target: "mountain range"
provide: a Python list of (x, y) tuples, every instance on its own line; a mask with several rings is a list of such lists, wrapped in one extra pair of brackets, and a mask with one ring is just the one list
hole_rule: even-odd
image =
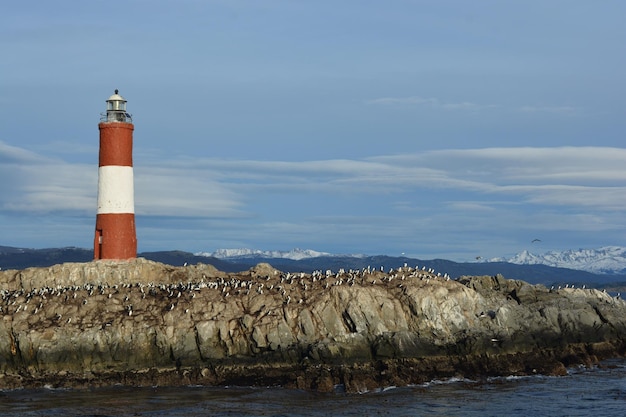
[[(286, 259), (299, 260), (324, 256), (332, 256), (332, 254), (324, 252), (320, 252), (308, 249), (303, 249), (295, 248), (289, 251), (266, 251), (243, 248), (238, 249), (219, 249), (214, 252), (199, 252), (194, 254), (197, 256), (213, 257), (221, 259), (239, 259), (264, 258)], [(355, 257), (360, 255), (351, 255)]]
[[(503, 262), (521, 265), (541, 265), (585, 271), (600, 274), (626, 274), (626, 248), (617, 246), (608, 246), (597, 249), (588, 249), (568, 250), (560, 252), (552, 251), (541, 254), (534, 254), (525, 250), (509, 258), (492, 258), (488, 260), (480, 260), (481, 263), (499, 263)], [(237, 260), (261, 258), (270, 259), (279, 259), (302, 260), (320, 257), (345, 257), (364, 258), (368, 256), (362, 254), (336, 255), (324, 252), (318, 252), (313, 250), (296, 248), (289, 251), (265, 251), (242, 248), (240, 249), (220, 249), (214, 252), (199, 252), (194, 254), (198, 256), (212, 257), (227, 260)]]
[(492, 258), (487, 262), (507, 262), (522, 265), (534, 265), (539, 264), (557, 267), (588, 271), (589, 272), (603, 274), (626, 274), (626, 248), (617, 246), (607, 246), (596, 249), (586, 249), (568, 250), (560, 252), (556, 251), (551, 251), (540, 254), (533, 254), (526, 250), (521, 252), (510, 258)]
[[(549, 252), (542, 255), (535, 255), (525, 251), (511, 258), (495, 258), (485, 261), (459, 263), (442, 259), (423, 260), (409, 257), (373, 256), (359, 254), (339, 255), (305, 249), (295, 249), (288, 251), (265, 251), (249, 249), (221, 249), (214, 252), (203, 252), (193, 253), (178, 251), (143, 252), (137, 256), (175, 266), (199, 263), (210, 264), (225, 272), (237, 272), (249, 269), (261, 262), (265, 262), (282, 271), (310, 273), (315, 270), (329, 270), (336, 271), (340, 269), (382, 268), (387, 270), (405, 265), (416, 266), (420, 268), (432, 268), (437, 272), (446, 273), (452, 277), (501, 274), (507, 278), (524, 280), (532, 284), (556, 285), (571, 284), (599, 287), (606, 286), (626, 286), (626, 248), (610, 246), (597, 249), (581, 249), (577, 251)], [(29, 267), (43, 267), (66, 262), (87, 262), (93, 260), (93, 250), (73, 247), (41, 249), (31, 249), (0, 246), (0, 269), (23, 269)]]

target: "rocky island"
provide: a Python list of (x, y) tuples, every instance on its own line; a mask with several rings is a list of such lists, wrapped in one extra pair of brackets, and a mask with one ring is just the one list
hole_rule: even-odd
[(0, 271), (0, 388), (33, 387), (89, 387), (109, 385), (279, 385), (291, 388), (331, 391), (339, 385), (349, 392), (361, 392), (387, 386), (398, 386), (428, 381), (437, 378), (540, 374), (565, 375), (567, 366), (592, 364), (604, 358), (623, 356), (626, 352), (626, 302), (600, 290), (579, 288), (551, 288), (496, 276), (463, 277), (455, 279), (413, 264), (390, 268), (374, 266), (358, 270), (316, 271), (311, 274), (278, 271), (265, 263), (240, 273), (225, 273), (205, 264), (175, 267), (139, 258), (127, 261), (100, 261), (62, 264), (46, 268)]

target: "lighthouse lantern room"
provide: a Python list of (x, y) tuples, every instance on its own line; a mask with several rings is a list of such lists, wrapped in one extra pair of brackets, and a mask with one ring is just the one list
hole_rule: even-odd
[(97, 212), (94, 243), (94, 259), (128, 259), (136, 257), (137, 249), (134, 209), (134, 191), (132, 154), (134, 125), (132, 123), (132, 116), (126, 112), (126, 100), (116, 91), (107, 101), (107, 113), (102, 113), (99, 125), (100, 136), (98, 182), (98, 193)]
[(126, 105), (127, 101), (120, 95), (118, 90), (116, 89), (113, 95), (110, 96), (106, 101), (107, 105), (107, 109), (106, 113), (101, 113), (101, 122), (125, 122), (132, 123), (132, 116), (126, 112)]

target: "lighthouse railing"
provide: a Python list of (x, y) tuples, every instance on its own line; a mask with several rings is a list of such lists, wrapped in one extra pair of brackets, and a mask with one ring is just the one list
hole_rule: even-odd
[(111, 111), (100, 114), (100, 122), (113, 122), (132, 123), (132, 115), (126, 112), (120, 111)]

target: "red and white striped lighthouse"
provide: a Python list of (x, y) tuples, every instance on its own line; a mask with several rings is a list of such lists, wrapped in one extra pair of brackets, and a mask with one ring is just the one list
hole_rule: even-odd
[(99, 125), (100, 137), (98, 181), (98, 194), (97, 213), (94, 243), (94, 259), (124, 259), (135, 258), (137, 254), (137, 246), (134, 209), (134, 188), (132, 154), (133, 131), (132, 116), (126, 112), (126, 101), (115, 89), (115, 94), (107, 98), (107, 113), (102, 113)]

